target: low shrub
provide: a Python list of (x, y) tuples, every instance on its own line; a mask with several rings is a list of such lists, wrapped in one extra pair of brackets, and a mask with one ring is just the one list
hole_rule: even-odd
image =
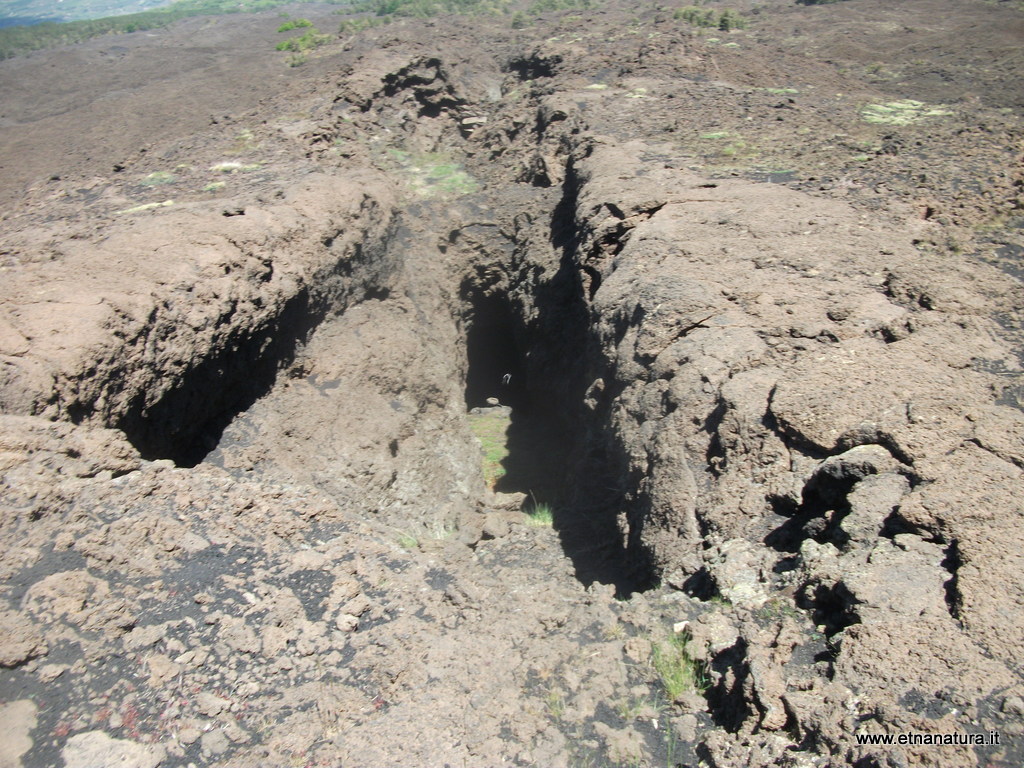
[(303, 53), (314, 49), (331, 41), (332, 35), (320, 34), (316, 27), (311, 26), (304, 34), (298, 37), (290, 38), (277, 44), (276, 50), (281, 51), (287, 51), (295, 53)]
[(314, 26), (312, 22), (304, 18), (290, 20), (282, 24), (277, 30), (278, 34), (300, 28), (309, 28)]

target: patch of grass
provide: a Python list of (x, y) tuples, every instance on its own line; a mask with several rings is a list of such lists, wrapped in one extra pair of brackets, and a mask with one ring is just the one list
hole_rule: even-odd
[(713, 9), (689, 6), (675, 10), (673, 16), (676, 20), (680, 20), (699, 28), (710, 28), (725, 31), (744, 28), (748, 25), (746, 19), (737, 12), (726, 8), (720, 12)]
[(789, 618), (795, 621), (801, 621), (804, 617), (803, 613), (792, 601), (781, 596), (777, 596), (770, 599), (759, 608), (754, 611), (755, 618), (767, 622), (774, 622)]
[(951, 116), (954, 112), (939, 107), (928, 105), (922, 102), (910, 99), (905, 99), (884, 104), (869, 104), (860, 110), (861, 117), (868, 123), (890, 125), (905, 126), (920, 122), (927, 119)]
[(593, 0), (536, 0), (528, 7), (528, 12), (534, 14), (546, 12), (582, 8), (588, 9), (601, 4)]
[(168, 200), (161, 202), (145, 204), (121, 210), (114, 212), (118, 215), (125, 214), (130, 214), (159, 208), (172, 206), (174, 204), (172, 200)]
[(429, 531), (429, 537), (434, 540), (441, 541), (447, 540), (457, 532), (457, 527), (443, 521), (435, 520), (432, 524)]
[(226, 187), (227, 183), (223, 181), (216, 181), (208, 184), (203, 187), (201, 191), (206, 192), (214, 192)]
[(157, 171), (149, 174), (140, 181), (140, 185), (150, 187), (176, 183), (178, 177), (171, 173), (166, 171)]
[(565, 712), (566, 705), (564, 695), (560, 689), (550, 687), (545, 696), (545, 705), (548, 712), (554, 719), (561, 719)]
[(552, 527), (554, 522), (553, 509), (547, 503), (538, 503), (535, 501), (533, 507), (528, 513), (528, 525), (535, 527)]
[(708, 687), (704, 665), (691, 657), (687, 649), (690, 636), (688, 632), (674, 633), (667, 641), (653, 644), (652, 664), (668, 700), (673, 703), (685, 693), (692, 691), (702, 692)]
[(741, 139), (731, 142), (720, 150), (719, 154), (724, 157), (733, 158), (747, 153), (748, 149), (747, 143)]
[(493, 412), (480, 414), (469, 414), (467, 418), (471, 430), (480, 442), (483, 449), (482, 471), (488, 487), (493, 489), (498, 481), (505, 475), (506, 471), (502, 463), (508, 455), (507, 442), (507, 431), (511, 421), (510, 416), (504, 413)]
[(717, 140), (727, 138), (730, 136), (730, 132), (726, 131), (719, 131), (715, 132), (709, 132), (698, 135), (700, 139), (707, 140)]
[(249, 164), (233, 161), (225, 161), (211, 166), (209, 170), (215, 172), (225, 173), (248, 172), (260, 169), (261, 165), (257, 163)]
[(376, 17), (372, 16), (370, 17), (362, 17), (353, 19), (349, 19), (342, 21), (339, 27), (339, 34), (353, 34), (385, 24), (391, 24), (391, 16)]
[(607, 640), (621, 640), (627, 638), (627, 632), (624, 624), (617, 620), (616, 620), (614, 624), (611, 624), (605, 628), (604, 635)]
[(406, 532), (402, 532), (399, 536), (398, 543), (403, 549), (412, 550), (418, 548), (419, 543), (417, 538)]
[(401, 150), (390, 150), (388, 154), (392, 160), (396, 161), (406, 176), (408, 185), (419, 197), (448, 199), (474, 193), (479, 188), (476, 180), (464, 170), (462, 166), (443, 153), (430, 153), (414, 154)]
[(233, 145), (229, 154), (240, 154), (253, 151), (259, 148), (260, 144), (251, 130), (245, 129), (237, 134), (234, 138)]
[(657, 719), (660, 715), (662, 708), (657, 701), (653, 701), (645, 697), (634, 698), (630, 698), (621, 700), (616, 703), (615, 709), (620, 718), (628, 723), (640, 718)]
[(362, 0), (353, 4), (352, 9), (357, 12), (368, 12), (380, 16), (415, 17), (425, 18), (445, 14), (461, 14), (468, 15), (485, 13), (495, 15), (506, 10), (508, 6), (507, 0)]

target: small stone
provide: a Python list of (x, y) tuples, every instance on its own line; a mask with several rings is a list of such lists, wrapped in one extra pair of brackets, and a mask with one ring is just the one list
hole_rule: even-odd
[(47, 664), (40, 667), (37, 674), (41, 682), (47, 683), (51, 682), (59, 677), (68, 669), (68, 665), (56, 664)]
[(507, 520), (499, 515), (494, 513), (490, 513), (486, 515), (482, 528), (482, 539), (499, 539), (509, 534), (510, 526)]
[(46, 655), (48, 651), (48, 646), (40, 629), (29, 619), (24, 614), (4, 611), (0, 615), (0, 666), (7, 667), (16, 667), (36, 657)]
[(364, 595), (360, 595), (347, 602), (341, 609), (343, 614), (347, 614), (352, 616), (359, 617), (372, 607), (371, 601)]
[(683, 743), (691, 743), (696, 741), (698, 721), (695, 715), (691, 714), (686, 714), (672, 721), (678, 740)]
[(150, 685), (158, 687), (163, 683), (173, 679), (180, 673), (181, 669), (179, 665), (174, 663), (166, 656), (162, 654), (153, 654), (146, 659), (150, 672)]
[(98, 766), (118, 766), (118, 768), (155, 768), (165, 759), (166, 750), (161, 745), (144, 745), (128, 740), (113, 739), (101, 731), (91, 731), (70, 737), (61, 753), (67, 768), (94, 768)]
[(224, 732), (231, 742), (237, 744), (247, 742), (250, 738), (249, 733), (242, 728), (237, 722), (230, 720), (223, 727)]
[(629, 638), (625, 641), (623, 649), (626, 656), (632, 661), (639, 663), (646, 663), (650, 657), (652, 652), (652, 645), (647, 639), (638, 636)]
[(219, 755), (225, 753), (230, 747), (230, 741), (222, 729), (216, 729), (203, 734), (201, 741), (201, 747), (204, 753), (215, 755)]
[(1012, 715), (1016, 717), (1024, 717), (1024, 699), (1015, 695), (1004, 698), (1001, 708), (1001, 711), (1006, 714)]
[(0, 766), (21, 766), (20, 758), (33, 747), (33, 740), (30, 735), (37, 724), (37, 706), (27, 698), (9, 703), (0, 704), (0, 720), (4, 725), (4, 734), (0, 744)]
[(353, 632), (358, 629), (359, 623), (358, 617), (348, 614), (341, 614), (336, 621), (338, 628), (345, 632)]
[(200, 692), (196, 698), (196, 706), (201, 713), (209, 717), (214, 717), (225, 709), (229, 702), (227, 700), (208, 692)]
[(707, 702), (705, 698), (695, 691), (686, 691), (676, 698), (675, 703), (679, 705), (685, 712), (695, 713), (696, 712), (703, 712), (707, 710)]

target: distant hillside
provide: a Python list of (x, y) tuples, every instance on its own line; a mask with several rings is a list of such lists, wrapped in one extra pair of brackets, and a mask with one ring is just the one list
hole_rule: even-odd
[[(199, 15), (213, 15), (261, 11), (287, 3), (312, 2), (316, 0), (178, 0), (169, 4), (159, 4), (162, 0), (134, 0), (133, 5), (124, 4), (119, 15), (96, 18), (81, 18), (74, 21), (62, 22), (26, 15), (24, 25), (16, 26), (0, 21), (0, 60), (23, 53), (59, 45), (80, 42), (100, 35), (125, 33), (162, 27), (181, 19)], [(104, 1), (111, 7), (117, 0), (24, 0), (0, 0), (0, 13), (10, 13), (10, 6), (17, 4), (25, 6), (34, 2), (54, 8), (63, 8), (65, 4), (73, 4), (81, 8), (88, 6), (99, 9)], [(132, 11), (131, 8), (140, 7), (145, 1), (155, 5), (147, 10)], [(330, 4), (337, 4), (340, 0), (318, 0)]]
[(9, 26), (17, 24), (34, 24), (48, 21), (52, 22), (84, 20), (135, 13), (168, 4), (169, 0), (0, 0), (0, 26)]

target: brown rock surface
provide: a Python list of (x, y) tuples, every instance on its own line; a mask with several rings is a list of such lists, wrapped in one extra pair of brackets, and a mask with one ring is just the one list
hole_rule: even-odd
[[(0, 245), (0, 699), (16, 724), (0, 738), (0, 761), (13, 766), (560, 765), (1014, 765), (1020, 762), (1024, 596), (1022, 353), (1020, 110), (1019, 11), (1001, 4), (922, 0), (795, 6), (774, 2), (740, 7), (750, 25), (734, 32), (696, 28), (666, 9), (607, 6), (529, 16), (525, 27), (500, 18), (401, 19), (332, 41), (291, 69), (273, 52), (275, 12), (179, 25), (0, 62), (2, 200)], [(857, 744), (857, 733), (988, 733), (1001, 732), (1003, 745), (888, 748)], [(468, 410), (508, 420), (501, 473), (486, 488)], [(945, 113), (878, 125), (864, 108), (912, 97)], [(337, 21), (330, 7), (302, 6), (324, 28)]]

